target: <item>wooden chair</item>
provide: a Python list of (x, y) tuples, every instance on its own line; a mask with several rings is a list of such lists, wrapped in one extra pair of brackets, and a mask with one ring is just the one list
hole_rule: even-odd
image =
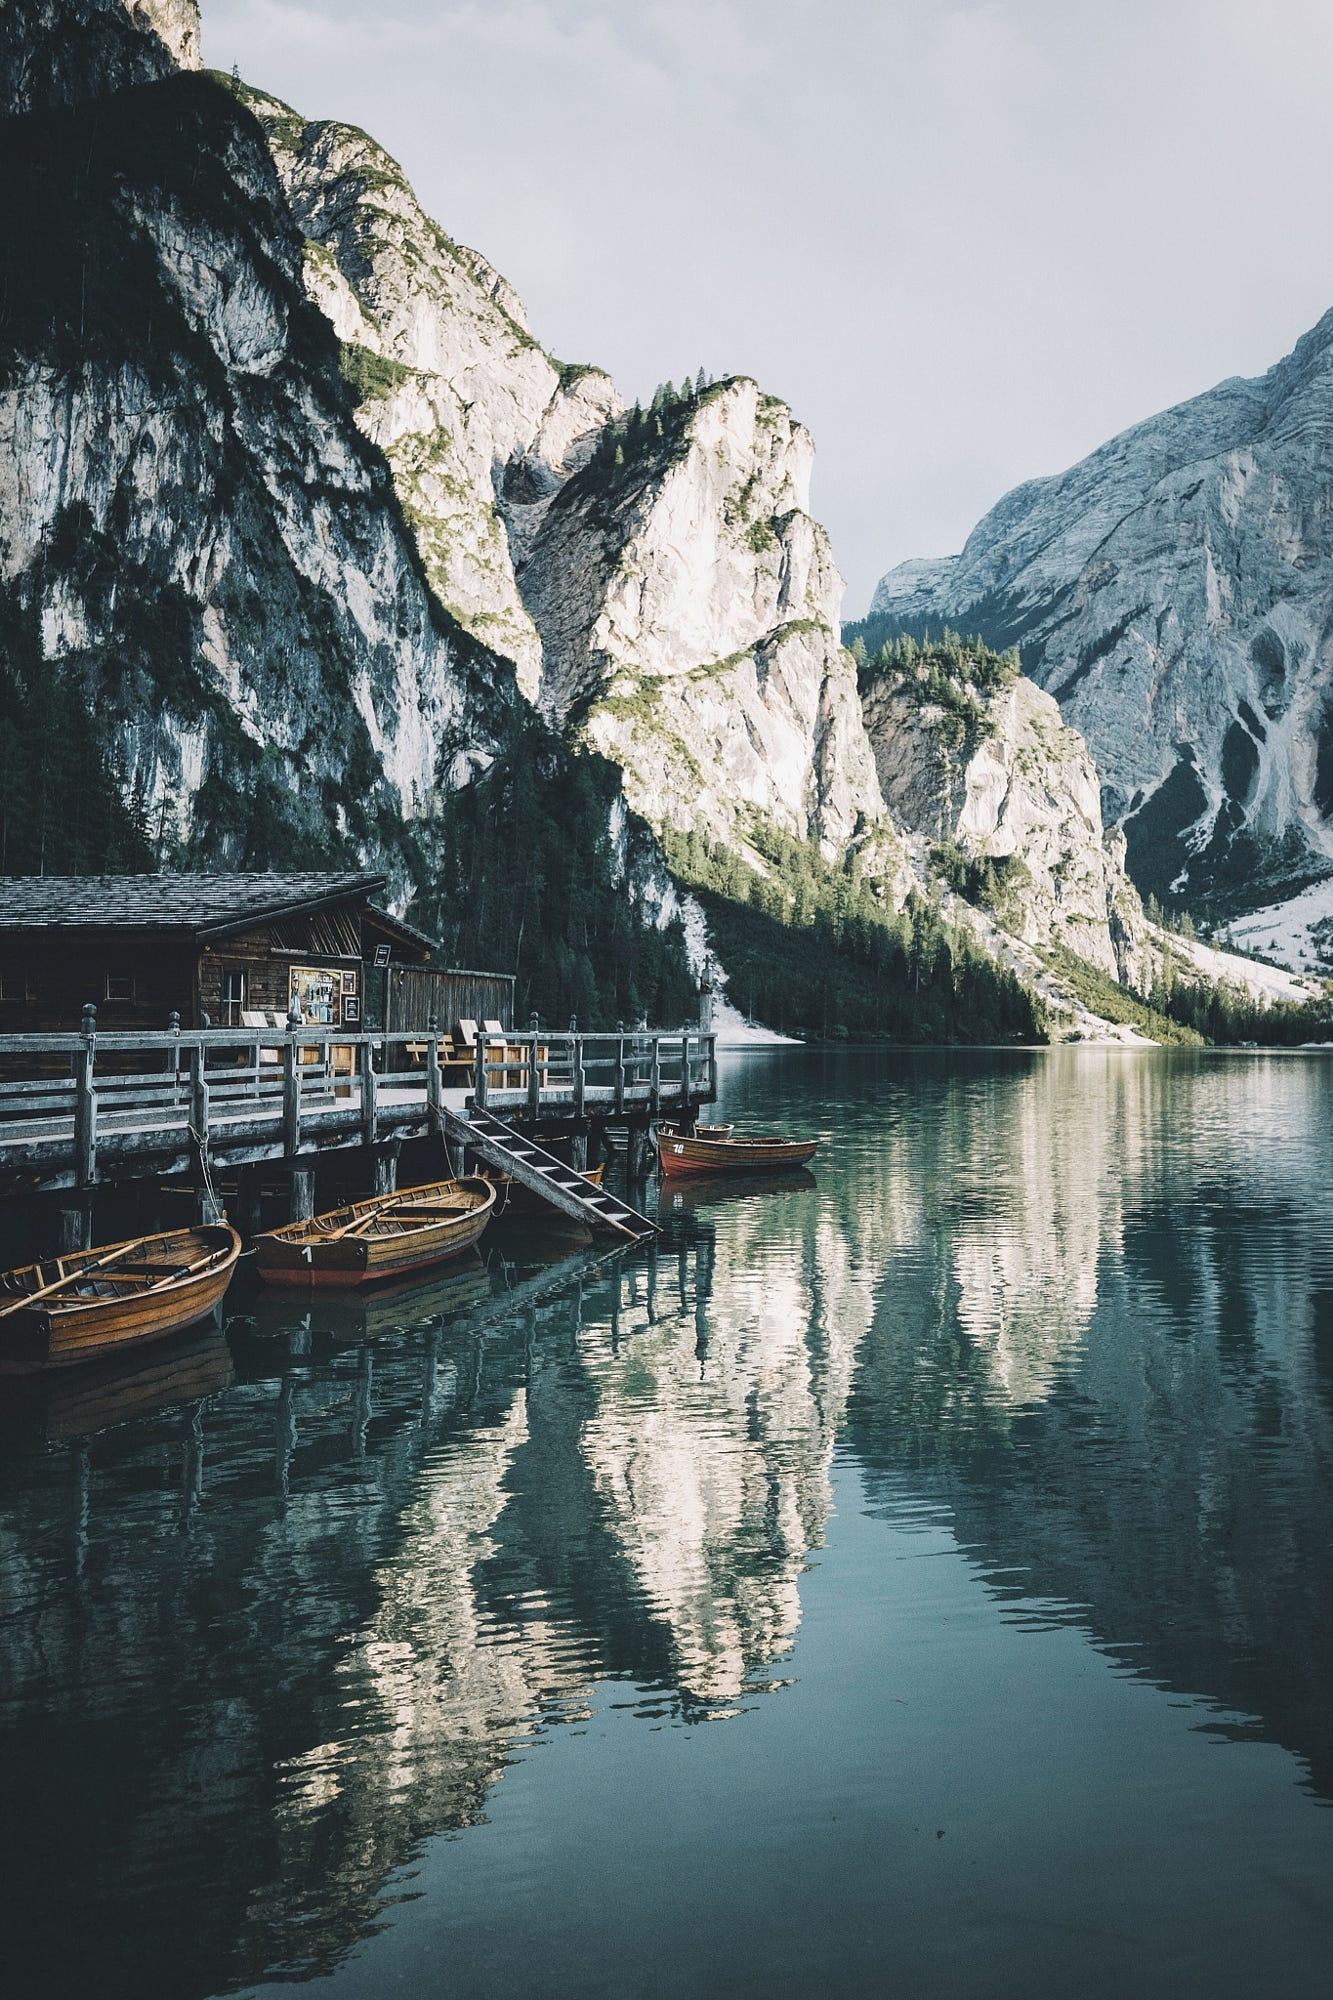
[[(241, 1023), (245, 1028), (261, 1030), (272, 1026), (273, 1022), (264, 1010), (241, 1010)], [(258, 1059), (261, 1064), (279, 1064), (281, 1060), (280, 1050), (275, 1047), (261, 1045), (258, 1052)]]

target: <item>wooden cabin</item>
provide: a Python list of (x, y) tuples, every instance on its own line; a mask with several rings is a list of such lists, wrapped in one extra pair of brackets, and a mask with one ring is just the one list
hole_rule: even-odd
[(432, 940), (377, 905), (388, 878), (366, 873), (252, 873), (102, 877), (0, 877), (0, 1034), (78, 1028), (86, 1003), (95, 1004), (99, 1029), (164, 1031), (175, 1012), (183, 1026), (247, 1027), (246, 1015), (287, 1016), (294, 996), (306, 1023), (357, 1028), (398, 972), (419, 972), (436, 949)]

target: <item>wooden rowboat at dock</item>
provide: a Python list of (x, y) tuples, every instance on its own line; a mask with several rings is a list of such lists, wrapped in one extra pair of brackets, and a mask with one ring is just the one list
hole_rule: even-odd
[(263, 1283), (292, 1287), (347, 1289), (423, 1271), (459, 1255), (478, 1241), (493, 1215), (496, 1199), (496, 1185), (480, 1176), (421, 1185), (368, 1199), (260, 1235), (255, 1242), (256, 1271)]
[(137, 1237), (115, 1245), (71, 1254), (0, 1274), (0, 1374), (27, 1374), (110, 1358), (122, 1352), (176, 1333), (206, 1317), (221, 1300), (231, 1279), (241, 1248), (239, 1235), (224, 1223)]
[(725, 1128), (728, 1137), (714, 1137), (697, 1129), (692, 1135), (670, 1125), (659, 1124), (656, 1135), (657, 1149), (663, 1177), (726, 1173), (765, 1174), (776, 1170), (803, 1167), (815, 1156), (819, 1142), (768, 1137), (730, 1137), (731, 1128)]

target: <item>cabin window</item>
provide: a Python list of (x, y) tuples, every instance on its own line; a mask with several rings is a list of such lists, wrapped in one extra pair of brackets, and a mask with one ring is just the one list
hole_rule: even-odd
[(16, 1002), (22, 1004), (30, 1004), (33, 998), (33, 991), (30, 978), (25, 972), (0, 972), (0, 1002)]
[(221, 974), (221, 1008), (222, 1024), (227, 1027), (238, 1027), (244, 1025), (242, 1016), (247, 1004), (247, 975), (244, 967), (223, 967)]
[(109, 1002), (132, 1002), (135, 996), (135, 982), (133, 973), (107, 971), (104, 982), (104, 1001)]

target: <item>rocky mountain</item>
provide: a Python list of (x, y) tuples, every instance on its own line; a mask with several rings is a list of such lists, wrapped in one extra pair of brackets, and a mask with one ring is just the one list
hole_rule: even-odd
[[(1102, 972), (1144, 984), (1151, 956), (1116, 847), (1103, 845), (1087, 752), (1026, 684), (996, 695), (964, 743), (951, 710), (881, 683), (863, 700), (838, 627), (843, 583), (809, 503), (813, 442), (786, 404), (746, 378), (688, 381), (628, 410), (603, 371), (550, 356), (504, 277), (425, 215), (398, 165), (364, 132), (316, 121), (237, 81), (198, 72), (198, 19), (190, 0), (14, 0), (0, 30), (0, 149), (9, 197), (0, 231), (0, 787), (0, 868), (11, 823), (48, 822), (99, 758), (142, 853), (167, 843), (187, 861), (262, 866), (281, 856), (374, 858), (453, 948), (527, 966), (551, 1012), (676, 1008), (708, 946), (703, 908), (674, 886), (655, 833), (699, 890), (743, 906), (729, 937), (770, 982), (782, 954), (853, 951), (863, 1001), (885, 969), (929, 966), (943, 1033), (969, 979), (971, 1034), (1032, 1022), (1009, 976), (1046, 980), (1041, 953), (1069, 946)], [(931, 855), (942, 841), (1010, 891), (965, 920), (999, 980), (949, 938), (956, 899)], [(82, 766), (50, 781), (44, 704), (54, 688), (80, 723)], [(831, 1025), (838, 1007), (831, 974), (808, 1002)]]
[[(269, 866), (284, 858), (369, 860), (389, 871), (399, 906), (428, 891), (444, 938), (456, 942), (462, 914), (488, 913), (487, 960), (521, 965), (524, 1001), (569, 1010), (574, 992), (605, 1015), (660, 1007), (674, 1017), (690, 987), (679, 899), (649, 833), (626, 809), (612, 770), (575, 762), (522, 692), (535, 683), (531, 632), (510, 582), (507, 602), (530, 647), (487, 645), (484, 612), (506, 604), (471, 584), (479, 521), (503, 542), (489, 500), (492, 452), (512, 449), (542, 472), (579, 427), (580, 396), (518, 331), (508, 289), (469, 252), (439, 260), (461, 297), (437, 315), (435, 360), (461, 393), (462, 435), (452, 462), (448, 426), (431, 411), (429, 302), (420, 287), (410, 303), (421, 375), (346, 339), (307, 287), (350, 316), (313, 208), (298, 222), (276, 163), (297, 168), (225, 80), (175, 67), (197, 59), (198, 15), (183, 3), (140, 9), (66, 0), (6, 12), (0, 145), (8, 192), (0, 233), (0, 867), (140, 865), (165, 852), (186, 865)], [(519, 796), (530, 826), (554, 824), (576, 854), (581, 949), (553, 970), (540, 913), (558, 904), (531, 863), (510, 937), (509, 851), (493, 826)], [(411, 382), (435, 451), (419, 483), (456, 509), (447, 531), (461, 577), (447, 575), (407, 479), (400, 495), (386, 447), (404, 454), (401, 400), (382, 430), (381, 391)], [(341, 230), (331, 206), (325, 232), (388, 315), (390, 289), (357, 266), (355, 217)], [(485, 778), (474, 812), (488, 832), (450, 826), (448, 806)], [(461, 358), (470, 340), (478, 383), (492, 360), (495, 395), (469, 394)], [(333, 171), (329, 201), (352, 205)], [(79, 107), (101, 89), (95, 119)], [(489, 872), (507, 876), (488, 899)]]
[[(91, 124), (78, 110), (41, 110), (0, 123), (8, 201), (0, 248), (5, 294), (0, 316), (0, 635), (11, 670), (74, 678), (111, 733), (124, 782), (204, 853), (245, 855), (268, 819), (319, 845), (402, 858), (402, 826), (421, 814), (439, 785), (458, 782), (483, 765), (500, 740), (516, 698), (511, 667), (482, 646), (436, 597), (381, 454), (360, 432), (332, 327), (304, 295), (302, 248), (259, 125), (210, 77), (181, 73), (155, 79), (164, 51), (145, 35), (147, 83), (112, 92)], [(89, 34), (108, 10), (89, 9)]]
[(1333, 469), (1333, 319), (1331, 312), (1261, 379), (1229, 381), (1122, 434), (1067, 472), (1018, 487), (985, 516), (956, 558), (904, 564), (881, 580), (872, 610), (904, 631), (951, 626), (1021, 650), (1024, 666), (1086, 738), (1101, 775), (1106, 816), (1125, 828), (1130, 869), (1141, 887), (1226, 909), (1274, 901), (1333, 866), (1333, 687), (1329, 651), (1333, 617), (1333, 522), (1326, 500)]
[(126, 87), (166, 77), (180, 70), (200, 67), (200, 26), (197, 0), (71, 0), (8, 0), (0, 16), (0, 117), (103, 99)]
[(927, 838), (938, 863), (1017, 939), (1036, 948), (1062, 945), (1112, 977), (1145, 993), (1152, 985), (1159, 961), (1139, 899), (1125, 871), (1123, 834), (1103, 834), (1097, 773), (1084, 741), (1064, 722), (1053, 699), (1021, 674), (1016, 655), (997, 656), (979, 648), (921, 648), (910, 641), (869, 664), (863, 675), (864, 712), (885, 797), (897, 821)]
[(345, 365), (361, 396), (358, 423), (386, 457), (436, 597), (478, 641), (512, 662), (521, 691), (535, 701), (542, 676), (542, 640), (517, 586), (515, 570), (559, 487), (586, 462), (597, 436), (622, 407), (608, 376), (593, 368), (561, 365), (538, 345), (516, 292), (479, 254), (453, 242), (421, 209), (397, 163), (361, 131), (331, 122), (307, 123), (287, 106), (241, 86), (241, 100), (260, 118), (304, 245), (305, 287), (342, 341)]
[(357, 420), (385, 455), (436, 595), (475, 637), (513, 662), (519, 686), (565, 734), (600, 751), (623, 770), (627, 801), (657, 828), (701, 827), (743, 845), (745, 814), (755, 812), (840, 860), (854, 843), (883, 876), (901, 861), (888, 825), (838, 628), (842, 588), (825, 535), (808, 511), (813, 442), (785, 404), (746, 379), (662, 391), (651, 410), (628, 412), (604, 372), (554, 361), (536, 341), (519, 297), (480, 255), (455, 243), (421, 209), (397, 164), (364, 134), (342, 125), (306, 122), (280, 102), (244, 88), (242, 98), (261, 120), (305, 246), (305, 286), (339, 334), (348, 368), (363, 390)]
[(840, 643), (838, 623), (843, 588), (825, 534), (808, 512), (813, 443), (786, 405), (744, 377), (666, 397), (659, 408), (612, 427), (596, 456), (554, 499), (520, 572), (520, 586), (546, 641), (541, 694), (550, 711), (623, 768), (628, 798), (656, 826), (705, 832), (745, 848), (746, 815), (755, 814), (840, 861), (857, 848), (872, 872), (891, 881), (901, 860), (885, 810), (858, 702), (854, 670)]

